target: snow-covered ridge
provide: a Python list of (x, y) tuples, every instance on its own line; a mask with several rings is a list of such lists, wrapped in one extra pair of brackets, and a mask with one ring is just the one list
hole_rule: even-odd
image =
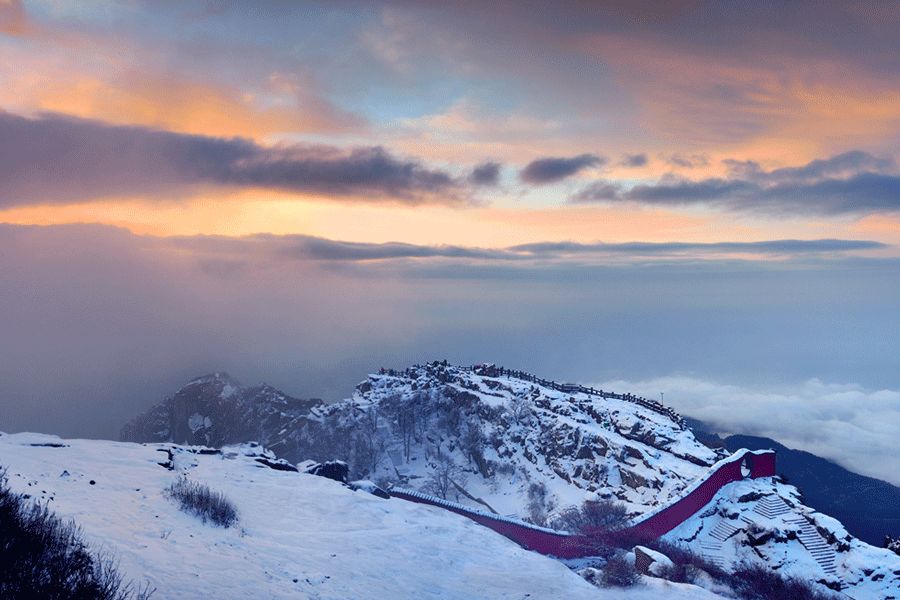
[(483, 364), (470, 367), (459, 367), (463, 369), (470, 370), (480, 375), (495, 377), (513, 377), (527, 381), (565, 393), (578, 393), (608, 399), (613, 399), (631, 402), (669, 417), (683, 429), (686, 427), (684, 418), (672, 408), (664, 405), (660, 402), (628, 393), (617, 393), (571, 383), (562, 383), (544, 379), (523, 371), (508, 369), (504, 367), (490, 364)]
[(609, 498), (623, 502), (632, 515), (638, 515), (677, 495), (720, 457), (669, 416), (617, 397), (604, 398), (578, 386), (542, 386), (540, 378), (528, 379), (494, 367), (461, 367), (435, 362), (398, 371), (385, 369), (360, 383), (350, 400), (316, 408), (297, 443), (318, 461), (337, 457), (350, 463), (354, 478), (366, 478), (431, 493), (436, 472), (448, 473), (456, 484), (436, 494), (466, 505), (543, 524), (555, 512), (593, 498)]

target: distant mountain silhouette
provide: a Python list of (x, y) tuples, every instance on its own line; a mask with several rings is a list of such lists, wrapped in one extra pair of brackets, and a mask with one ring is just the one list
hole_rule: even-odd
[(806, 505), (840, 520), (851, 534), (873, 545), (882, 546), (886, 535), (897, 536), (900, 532), (900, 488), (881, 480), (854, 473), (828, 460), (808, 452), (792, 449), (770, 438), (742, 435), (733, 435), (723, 438), (709, 431), (709, 427), (697, 419), (685, 419), (698, 440), (712, 447), (726, 447), (730, 452), (741, 448), (756, 449), (770, 448), (777, 451), (778, 471), (802, 491)]

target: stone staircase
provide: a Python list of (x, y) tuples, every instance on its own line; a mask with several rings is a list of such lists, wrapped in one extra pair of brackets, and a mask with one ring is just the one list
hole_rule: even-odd
[[(830, 575), (836, 575), (836, 556), (834, 550), (826, 542), (818, 532), (806, 519), (799, 515), (794, 514), (784, 520), (799, 529), (798, 539), (825, 572)], [(769, 519), (793, 513), (792, 509), (777, 495), (770, 495), (759, 499), (753, 509), (754, 512)], [(749, 523), (748, 519), (743, 519)]]
[(836, 556), (834, 550), (825, 541), (815, 528), (804, 517), (789, 518), (786, 521), (798, 527), (800, 531), (798, 535), (799, 540), (807, 549), (816, 561), (828, 575), (836, 575), (837, 571), (836, 566)]
[(722, 569), (725, 569), (725, 562), (722, 550), (724, 542), (738, 531), (739, 528), (734, 526), (724, 519), (719, 519), (715, 526), (708, 532), (707, 536), (699, 541), (700, 550), (700, 554), (706, 561), (711, 563)]
[(758, 500), (753, 509), (753, 511), (760, 515), (770, 519), (786, 514), (791, 513), (792, 509), (784, 502), (780, 496), (774, 495), (768, 495)]

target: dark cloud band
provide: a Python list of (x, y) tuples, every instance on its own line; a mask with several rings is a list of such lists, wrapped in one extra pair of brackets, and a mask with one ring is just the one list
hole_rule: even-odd
[(637, 154), (628, 154), (623, 156), (619, 164), (622, 166), (630, 168), (635, 168), (644, 166), (648, 164), (649, 160), (645, 153), (639, 153)]
[(740, 211), (757, 211), (772, 214), (865, 214), (900, 211), (900, 176), (887, 171), (894, 163), (858, 150), (821, 160), (815, 160), (803, 166), (766, 171), (753, 161), (725, 161), (732, 175), (727, 178), (711, 178), (700, 180), (661, 181), (653, 184), (640, 184), (627, 189), (617, 183), (603, 180), (592, 183), (570, 198), (575, 203), (610, 202), (626, 201), (657, 205), (680, 206), (700, 204)]
[(606, 159), (592, 154), (583, 154), (573, 157), (551, 157), (538, 159), (527, 164), (520, 174), (521, 179), (527, 183), (538, 185), (557, 182), (573, 175), (586, 168), (605, 164)]
[(498, 184), (502, 166), (500, 163), (491, 161), (476, 166), (471, 173), (469, 179), (472, 184), (479, 186), (493, 186)]
[[(94, 121), (54, 115), (27, 118), (0, 111), (0, 206), (36, 203), (61, 203), (113, 197), (145, 197), (168, 200), (190, 194), (203, 187), (261, 188), (282, 190), (362, 201), (397, 201), (409, 204), (427, 203), (463, 203), (471, 200), (467, 183), (445, 171), (431, 168), (417, 161), (396, 157), (380, 146), (346, 150), (324, 145), (280, 145), (267, 148), (247, 139), (190, 135), (131, 126), (116, 126)], [(492, 174), (482, 169), (482, 179)]]

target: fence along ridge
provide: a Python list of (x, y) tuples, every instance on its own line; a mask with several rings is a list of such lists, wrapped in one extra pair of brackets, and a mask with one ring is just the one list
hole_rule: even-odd
[[(657, 413), (668, 417), (682, 429), (687, 429), (683, 417), (673, 409), (664, 405), (658, 401), (630, 394), (621, 394), (587, 387), (577, 384), (563, 384), (550, 380), (545, 380), (527, 372), (489, 365), (470, 366), (458, 367), (463, 370), (486, 376), (507, 376), (530, 382), (559, 391), (569, 393), (581, 393), (607, 399), (614, 399), (634, 403)], [(421, 368), (423, 365), (415, 365), (414, 368)]]

